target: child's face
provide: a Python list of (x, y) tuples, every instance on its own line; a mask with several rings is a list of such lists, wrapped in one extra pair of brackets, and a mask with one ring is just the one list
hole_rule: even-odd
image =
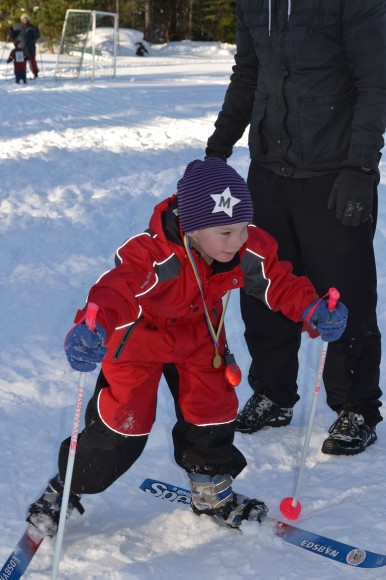
[(241, 222), (239, 223), (213, 227), (189, 232), (188, 236), (193, 245), (209, 263), (213, 260), (224, 263), (230, 262), (241, 247), (247, 241), (248, 235), (248, 222)]

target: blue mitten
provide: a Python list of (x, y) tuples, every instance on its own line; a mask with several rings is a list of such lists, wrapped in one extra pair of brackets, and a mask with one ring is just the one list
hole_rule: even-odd
[(107, 351), (106, 347), (103, 346), (106, 338), (106, 332), (102, 326), (97, 323), (93, 332), (88, 328), (84, 322), (73, 327), (66, 336), (64, 346), (67, 357), (70, 364), (73, 369), (84, 372), (89, 372), (95, 369), (98, 363), (101, 362)]
[(345, 305), (340, 302), (337, 302), (335, 308), (333, 310), (329, 310), (327, 300), (315, 300), (304, 310), (302, 317), (307, 322), (320, 333), (322, 340), (328, 342), (332, 342), (338, 340), (344, 332), (347, 323), (348, 311)]

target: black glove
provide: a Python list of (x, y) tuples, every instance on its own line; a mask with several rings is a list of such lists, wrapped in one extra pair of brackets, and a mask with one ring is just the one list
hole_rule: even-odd
[(213, 150), (208, 147), (207, 147), (205, 151), (205, 155), (204, 160), (214, 157), (219, 158), (225, 162), (226, 164), (227, 162), (227, 157), (223, 154), (217, 151)]
[(365, 222), (370, 218), (372, 210), (373, 198), (374, 193), (373, 189), (376, 177), (376, 172), (363, 170), (359, 167), (354, 169), (343, 169), (340, 173), (333, 186), (328, 203), (328, 209), (334, 209), (336, 206), (336, 218), (341, 221), (343, 225), (356, 227)]

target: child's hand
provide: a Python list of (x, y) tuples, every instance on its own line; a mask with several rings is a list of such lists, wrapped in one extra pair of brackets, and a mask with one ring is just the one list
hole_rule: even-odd
[(97, 363), (101, 362), (106, 353), (107, 349), (103, 346), (106, 338), (106, 332), (102, 326), (97, 323), (93, 332), (83, 323), (72, 328), (66, 336), (64, 346), (67, 357), (70, 364), (73, 369), (84, 372), (89, 372), (95, 369)]
[(347, 323), (348, 311), (345, 305), (340, 302), (338, 302), (333, 310), (329, 310), (327, 300), (314, 300), (305, 310), (301, 317), (320, 333), (322, 340), (329, 342), (338, 340), (344, 332)]

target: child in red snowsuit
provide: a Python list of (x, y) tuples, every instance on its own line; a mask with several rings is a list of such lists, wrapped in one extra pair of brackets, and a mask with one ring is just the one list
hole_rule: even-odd
[[(292, 275), (290, 263), (278, 261), (276, 242), (269, 234), (251, 224), (253, 213), (251, 198), (245, 182), (234, 169), (218, 158), (190, 162), (177, 187), (177, 193), (156, 206), (147, 230), (128, 239), (116, 252), (117, 267), (104, 274), (90, 290), (87, 301), (99, 307), (94, 331), (85, 324), (86, 306), (75, 317), (76, 325), (65, 338), (65, 350), (71, 366), (80, 371), (92, 371), (101, 360), (102, 368), (95, 391), (86, 411), (86, 426), (79, 438), (71, 487), (70, 508), (79, 507), (80, 494), (100, 493), (126, 472), (142, 453), (155, 419), (158, 386), (165, 368), (174, 373), (177, 385), (174, 393), (177, 421), (173, 429), (175, 461), (187, 472), (192, 492), (192, 507), (196, 514), (209, 514), (217, 523), (238, 528), (243, 519), (261, 520), (268, 510), (263, 502), (237, 494), (232, 488), (232, 481), (246, 465), (245, 457), (233, 444), (238, 407), (237, 398), (227, 364), (229, 359), (223, 322), (229, 291), (241, 287), (264, 302), (267, 307), (297, 321), (307, 318), (327, 341), (339, 338), (346, 324), (347, 310), (340, 302), (334, 311), (329, 311), (324, 300), (320, 301), (309, 279)], [(59, 474), (51, 480), (44, 494), (29, 508), (28, 521), (48, 535), (56, 533), (70, 440), (62, 442), (59, 457)]]
[(16, 40), (14, 43), (15, 48), (11, 51), (7, 60), (7, 63), (14, 62), (14, 66), (15, 82), (19, 85), (21, 80), (25, 84), (27, 83), (26, 76), (26, 65), (27, 57), (24, 51), (21, 47), (20, 41)]

